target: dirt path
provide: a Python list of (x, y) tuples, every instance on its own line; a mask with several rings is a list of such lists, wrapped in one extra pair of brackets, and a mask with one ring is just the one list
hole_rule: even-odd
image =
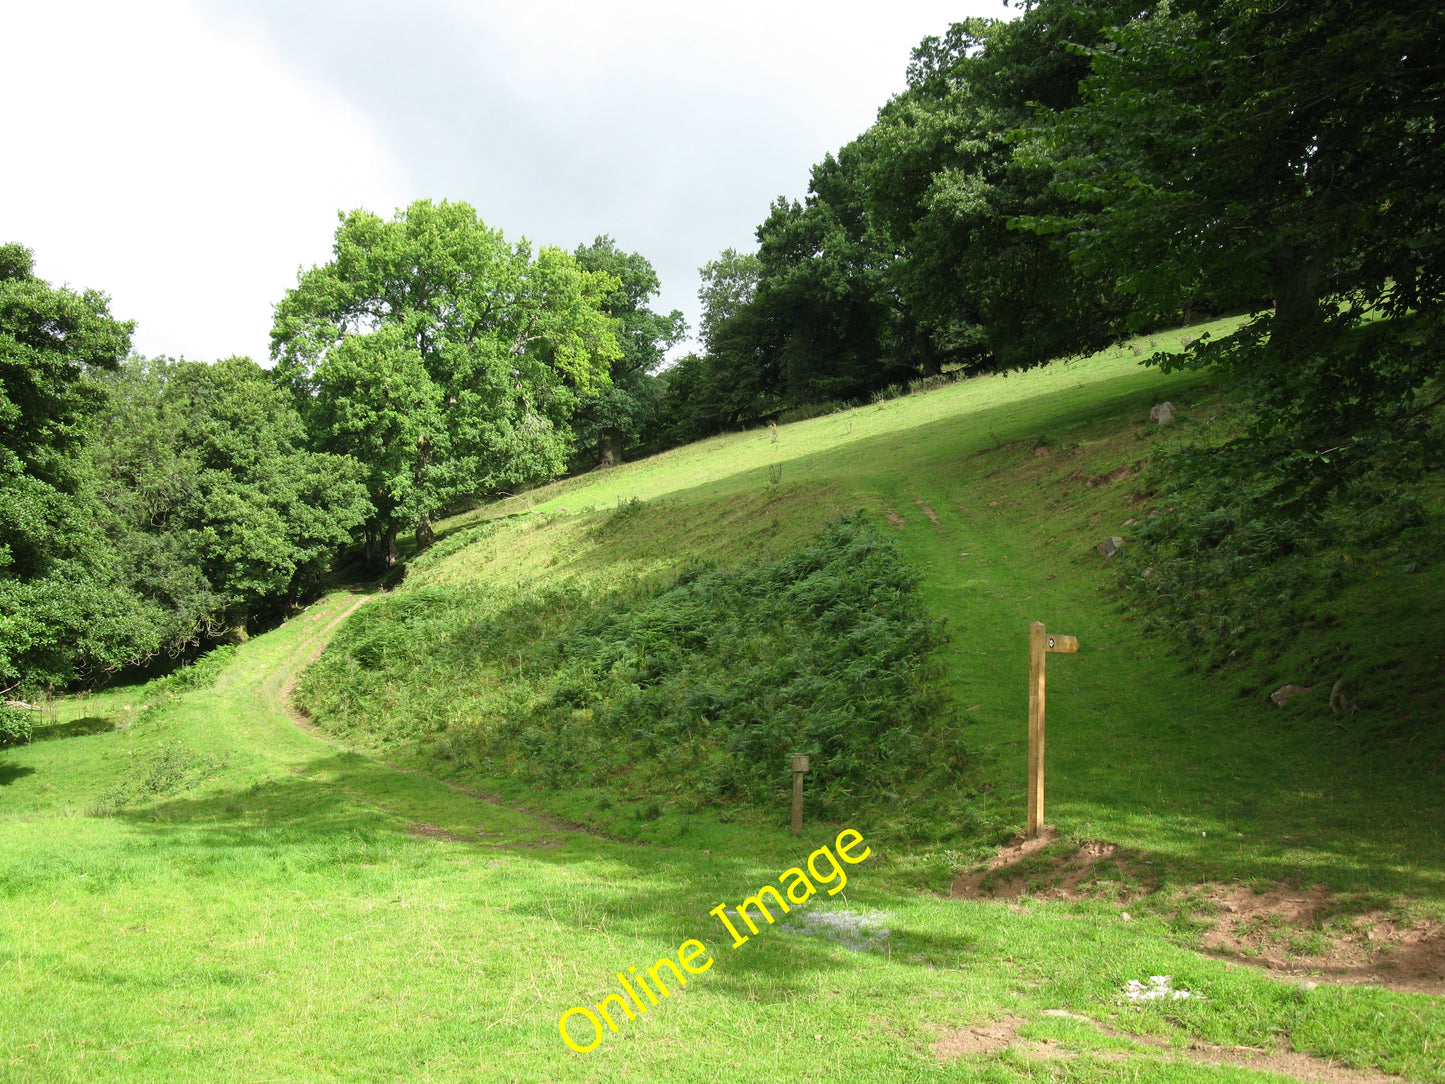
[(1274, 1050), (1237, 1046), (1221, 1046), (1193, 1039), (1187, 1046), (1178, 1046), (1163, 1037), (1128, 1033), (1112, 1029), (1089, 1017), (1060, 1010), (1045, 1010), (1043, 1016), (1065, 1017), (1089, 1023), (1105, 1036), (1124, 1039), (1156, 1049), (1157, 1054), (1087, 1051), (1073, 1049), (1069, 1044), (1051, 1039), (1027, 1040), (1017, 1034), (1028, 1021), (1019, 1015), (970, 1027), (944, 1030), (931, 1047), (934, 1057), (943, 1062), (962, 1056), (998, 1053), (1009, 1048), (1018, 1051), (1028, 1060), (1072, 1060), (1083, 1056), (1110, 1061), (1137, 1063), (1141, 1058), (1215, 1066), (1234, 1066), (1276, 1074), (1311, 1084), (1399, 1084), (1404, 1078), (1369, 1069), (1356, 1069), (1290, 1049), (1287, 1038)]
[(330, 740), (303, 715), (297, 711), (291, 701), (291, 694), (302, 671), (321, 654), (341, 623), (375, 595), (348, 594), (347, 599), (343, 599), (341, 612), (332, 615), (328, 614), (329, 598), (318, 604), (295, 620), (310, 621), (318, 626), (310, 630), (287, 659), (275, 667), (261, 682), (258, 695), (263, 707), (284, 715), (300, 728), (324, 740)]

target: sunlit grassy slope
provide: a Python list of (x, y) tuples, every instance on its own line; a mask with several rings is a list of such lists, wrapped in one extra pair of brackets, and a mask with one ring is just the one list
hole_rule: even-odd
[[(399, 746), (349, 751), (295, 725), (280, 694), (358, 598), (337, 594), (240, 649), (215, 686), (168, 700), (141, 686), (63, 702), (45, 740), (0, 754), (0, 1079), (20, 1081), (1266, 1081), (1280, 1077), (1224, 1059), (1281, 1046), (1422, 1081), (1445, 1081), (1445, 1014), (1436, 998), (1324, 982), (1313, 989), (1191, 951), (1192, 926), (1165, 907), (1119, 901), (978, 903), (917, 891), (920, 874), (942, 884), (966, 854), (879, 844), (837, 897), (817, 896), (800, 910), (869, 916), (891, 932), (864, 952), (810, 933), (768, 925), (737, 950), (708, 911), (738, 902), (836, 836), (839, 825), (810, 824), (795, 839), (777, 819), (741, 823), (665, 810), (650, 821), (559, 789), (489, 800), (476, 780), (437, 781), (428, 754)], [(834, 513), (862, 507), (891, 528), (924, 577), (928, 603), (953, 626), (948, 677), (985, 799), (1021, 824), (1026, 623), (1036, 619), (1082, 640), (1080, 654), (1050, 660), (1050, 818), (1065, 835), (1108, 839), (1138, 851), (1157, 878), (1325, 881), (1362, 904), (1395, 902), (1438, 914), (1445, 853), (1428, 757), (1334, 733), (1316, 695), (1276, 710), (1257, 689), (1195, 675), (1137, 636), (1100, 595), (1109, 570), (1092, 546), (1147, 511), (1135, 477), (1089, 486), (1174, 437), (1145, 425), (1149, 405), (1164, 397), (1182, 407), (1181, 435), (1209, 427), (1216, 408), (1198, 381), (1141, 369), (1132, 350), (1008, 378), (981, 380), (795, 426), (722, 438), (461, 516), (398, 591), (475, 581), (516, 585), (571, 580), (603, 590), (703, 560), (788, 550)], [(712, 967), (584, 1055), (562, 1045), (557, 1018), (619, 989), (616, 974), (647, 967), (692, 937), (707, 944)], [(1164, 974), (1204, 999), (1126, 1003), (1124, 983)], [(1018, 1034), (1010, 1046), (966, 1052), (945, 1040), (999, 1023)], [(629, 842), (587, 833), (540, 811), (548, 807), (628, 830)], [(886, 827), (868, 818), (845, 822), (876, 842)]]
[[(1170, 348), (1189, 330), (1026, 373), (978, 379), (789, 426), (732, 434), (543, 489), (460, 517), (445, 526), (452, 540), (412, 572), (401, 591), (462, 581), (615, 583), (667, 573), (699, 559), (727, 560), (788, 549), (839, 512), (862, 508), (890, 527), (923, 577), (926, 601), (954, 632), (945, 654), (959, 721), (976, 751), (975, 770), (1021, 826), (1025, 777), (1027, 626), (1035, 620), (1081, 639), (1080, 654), (1050, 659), (1048, 818), (1070, 836), (1107, 839), (1218, 876), (1328, 882), (1336, 888), (1437, 894), (1445, 880), (1445, 828), (1438, 739), (1375, 733), (1364, 715), (1344, 726), (1326, 707), (1338, 660), (1312, 657), (1310, 636), (1253, 669), (1205, 679), (1134, 630), (1105, 594), (1113, 571), (1095, 547), (1108, 536), (1124, 536), (1150, 509), (1147, 460), (1159, 446), (1208, 437), (1223, 408), (1210, 387), (1196, 375), (1167, 375), (1140, 365), (1141, 351)], [(1445, 642), (1431, 615), (1445, 591), (1440, 569), (1409, 577), (1394, 576), (1344, 601), (1364, 609), (1346, 616), (1365, 631), (1356, 652), (1415, 657), (1423, 668), (1445, 655)], [(1286, 681), (1314, 687), (1282, 710), (1267, 698)], [(1173, 426), (1149, 424), (1149, 407), (1167, 398), (1182, 412)], [(468, 545), (470, 523), (513, 514)], [(1392, 634), (1374, 616), (1387, 603)], [(582, 816), (574, 794), (556, 800)]]

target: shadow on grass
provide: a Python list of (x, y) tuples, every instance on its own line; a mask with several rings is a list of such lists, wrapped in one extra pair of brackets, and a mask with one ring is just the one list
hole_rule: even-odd
[[(727, 853), (619, 842), (556, 827), (545, 820), (460, 793), (437, 782), (343, 753), (317, 758), (283, 777), (200, 797), (176, 797), (114, 813), (190, 873), (290, 882), (299, 875), (344, 877), (346, 893), (394, 894), (412, 870), (419, 883), (433, 881), (444, 862), (451, 869), (459, 856), (477, 903), (525, 920), (538, 919), (577, 929), (600, 929), (638, 944), (618, 944), (619, 962), (643, 964), (647, 952), (674, 952), (687, 939), (702, 939), (717, 959), (748, 958), (750, 967), (718, 976), (717, 990), (742, 999), (758, 999), (757, 971), (768, 974), (767, 999), (783, 999), (805, 988), (809, 973), (851, 967), (856, 953), (830, 940), (766, 925), (734, 957), (728, 936), (710, 911), (723, 901), (731, 908), (766, 884), (777, 886), (781, 870), (806, 862), (809, 851), (831, 840), (837, 829), (818, 826), (816, 841), (771, 831), (763, 840), (730, 825), (719, 830), (732, 841)], [(899, 929), (873, 953), (903, 952), (909, 959), (949, 965), (980, 950), (971, 936)], [(793, 917), (811, 910), (876, 909), (820, 889), (807, 905), (793, 907)], [(486, 838), (428, 838), (415, 830), (433, 816), (457, 831), (470, 824)], [(869, 880), (868, 866), (849, 869), (848, 891)], [(872, 891), (884, 911), (893, 897)], [(324, 774), (342, 777), (339, 783), (312, 778)], [(368, 870), (375, 870), (376, 884), (368, 887)]]
[(19, 765), (6, 761), (0, 760), (0, 786), (6, 786), (24, 777), (35, 773), (35, 769), (28, 766)]
[(34, 728), (32, 738), (36, 741), (50, 740), (109, 732), (117, 729), (114, 720), (110, 717), (90, 716), (63, 723), (58, 723)]

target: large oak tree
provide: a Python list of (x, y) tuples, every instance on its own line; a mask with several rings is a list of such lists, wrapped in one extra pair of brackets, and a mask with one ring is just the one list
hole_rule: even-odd
[(1201, 343), (1188, 364), (1220, 364), (1258, 407), (1257, 424), (1237, 449), (1248, 470), (1267, 469), (1295, 499), (1315, 499), (1364, 469), (1412, 471), (1431, 461), (1429, 380), (1442, 372), (1441, 320), (1445, 310), (1445, 212), (1439, 176), (1445, 141), (1438, 110), (1445, 97), (1445, 7), (1406, 0), (1172, 0), (1117, 26), (1093, 52), (1082, 103), (1040, 134), (1034, 145), (1056, 168), (1054, 188), (1073, 202), (1072, 211), (1032, 219), (1035, 229), (1058, 232), (1082, 268), (1112, 276), (1136, 301), (1136, 320), (1174, 318), (1197, 303), (1253, 306), (1256, 315), (1241, 331), (1218, 343)]
[(564, 471), (573, 437), (570, 421), (581, 397), (610, 383), (609, 366), (622, 355), (614, 322), (602, 308), (620, 282), (605, 272), (585, 270), (563, 249), (508, 243), (466, 204), (420, 200), (388, 221), (361, 209), (342, 216), (329, 263), (306, 271), (277, 307), (272, 337), (279, 373), (295, 390), (318, 448), (353, 456), (363, 463), (375, 512), (367, 526), (369, 551), (377, 544), (388, 563), (394, 559), (397, 530), (414, 528), (419, 548), (430, 543), (432, 517), (471, 495), (498, 491)]

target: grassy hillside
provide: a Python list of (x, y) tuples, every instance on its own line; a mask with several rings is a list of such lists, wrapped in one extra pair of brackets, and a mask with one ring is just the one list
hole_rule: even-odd
[[(1441, 631), (1429, 616), (1445, 593), (1441, 566), (1411, 573), (1379, 566), (1335, 606), (1356, 608), (1342, 628), (1318, 630), (1215, 677), (1201, 677), (1163, 641), (1140, 636), (1112, 599), (1113, 564), (1095, 549), (1107, 536), (1127, 536), (1155, 507), (1147, 465), (1151, 454), (1229, 425), (1225, 406), (1201, 378), (1142, 369), (1136, 350), (1173, 345), (1165, 337), (1025, 374), (986, 378), (789, 426), (728, 436), (541, 490), (451, 521), (441, 544), (414, 566), (396, 596), (487, 588), (491, 601), (468, 600), (475, 611), (512, 606), (532, 592), (562, 628), (613, 594), (637, 594), (701, 560), (736, 562), (792, 551), (838, 514), (862, 507), (895, 538), (921, 576), (922, 601), (953, 633), (940, 658), (977, 789), (965, 814), (992, 845), (1021, 826), (1025, 750), (1026, 632), (1033, 619), (1080, 638), (1083, 650), (1050, 666), (1049, 819), (1068, 835), (1103, 839), (1227, 877), (1297, 879), (1323, 876), (1339, 888), (1438, 888), (1437, 874), (1416, 870), (1413, 856), (1441, 853), (1441, 732), (1392, 733), (1388, 712), (1364, 710), (1344, 721), (1327, 709), (1341, 642), (1355, 636), (1353, 666), (1364, 673), (1405, 660), (1414, 695), (1440, 694)], [(382, 665), (389, 730), (403, 737), (440, 734), (443, 753), (455, 752), (445, 737), (521, 686), (505, 666), (442, 666), (416, 681), (416, 658), (391, 670)], [(609, 823), (615, 833), (639, 830), (568, 788), (550, 799), (572, 816)], [(1182, 410), (1178, 421), (1163, 429), (1148, 424), (1149, 407), (1166, 398)], [(1267, 696), (1286, 682), (1312, 687), (1281, 710)], [(439, 631), (418, 635), (417, 651), (431, 653)], [(1381, 853), (1402, 858), (1381, 867)]]
[[(151, 685), (61, 703), (43, 741), (0, 753), (0, 1077), (18, 1080), (677, 1080), (1241, 1081), (1320, 1078), (1327, 1058), (1341, 1080), (1445, 1080), (1445, 1022), (1436, 950), (1445, 901), (1438, 735), (1400, 731), (1368, 703), (1344, 721), (1326, 706), (1338, 652), (1298, 646), (1207, 677), (1141, 634), (1111, 603), (1112, 563), (1093, 548), (1151, 511), (1146, 459), (1162, 446), (1225, 426), (1224, 407), (1200, 379), (1145, 371), (1131, 349), (1022, 375), (983, 379), (790, 426), (720, 438), (459, 516), (387, 600), (337, 595), (237, 650), (211, 685), (172, 696)], [(831, 518), (862, 508), (920, 573), (919, 598), (951, 631), (938, 676), (966, 754), (944, 832), (932, 839), (908, 792), (786, 832), (786, 808), (699, 806), (644, 781), (574, 788), (481, 771), (466, 741), (478, 708), (536, 685), (527, 646), (611, 605), (646, 601), (699, 562), (765, 562), (797, 551)], [(332, 740), (296, 724), (281, 694), (355, 607), (412, 606), (420, 648), (363, 689)], [(1027, 623), (1079, 636), (1081, 652), (1049, 660), (1049, 810), (1057, 840), (1001, 872), (968, 871), (1022, 825)], [(1386, 568), (1352, 584), (1342, 602), (1368, 618), (1319, 631), (1350, 647), (1357, 675), (1396, 656), (1402, 628), (1441, 656), (1429, 619), (1441, 571)], [(871, 848), (837, 895), (819, 894), (735, 947), (716, 917), (836, 839), (848, 826)], [(690, 939), (702, 940), (713, 963), (585, 1054), (567, 1049), (557, 1029), (562, 1013), (599, 1002)], [(1362, 949), (1350, 974), (1307, 966), (1366, 929), (1398, 945), (1394, 969)], [(497, 651), (481, 666), (446, 615), (465, 606), (476, 626), (517, 645), (516, 673)], [(1234, 912), (1251, 917), (1228, 958), (1198, 952)], [(1191, 998), (1131, 999), (1128, 986), (1165, 975)], [(1246, 950), (1300, 962), (1294, 974), (1239, 965)], [(1167, 397), (1183, 410), (1177, 426), (1155, 432), (1147, 409)], [(1252, 905), (1279, 897), (1311, 902), (1303, 922)], [(1281, 710), (1266, 695), (1286, 680), (1314, 686)], [(975, 898), (1009, 876), (1007, 903)]]

